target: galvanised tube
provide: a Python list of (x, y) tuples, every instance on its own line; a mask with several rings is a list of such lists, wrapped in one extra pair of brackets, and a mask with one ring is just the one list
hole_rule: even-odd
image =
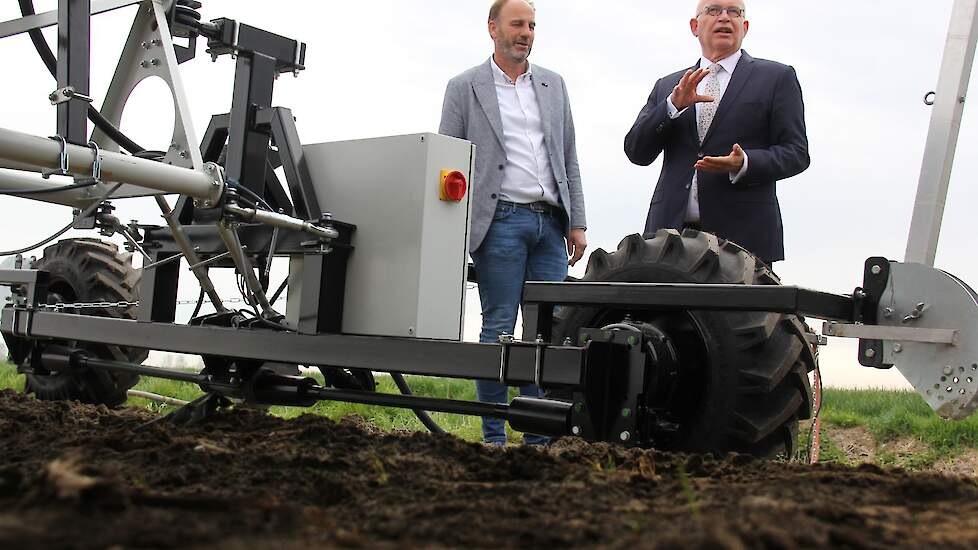
[[(215, 203), (220, 199), (224, 187), (219, 170), (215, 165), (208, 164), (210, 172), (206, 173), (109, 151), (101, 150), (99, 154), (102, 179), (108, 182), (132, 184), (169, 193), (175, 193)], [(61, 146), (60, 141), (0, 128), (0, 161), (7, 161), (35, 166), (42, 169), (60, 170)], [(66, 147), (68, 154), (68, 172), (81, 178), (91, 176), (95, 153), (92, 149), (68, 143)]]
[(209, 276), (206, 266), (200, 266), (201, 259), (194, 249), (182, 226), (176, 218), (165, 198), (157, 196), (156, 201), (170, 229), (175, 241), (181, 249), (200, 285), (202, 290), (207, 294), (218, 313), (227, 311)]
[(39, 194), (22, 193), (13, 196), (68, 206), (75, 208), (86, 208), (98, 199), (97, 194), (92, 194), (91, 188), (85, 189), (81, 188), (54, 192), (45, 192), (47, 190), (65, 185), (65, 184), (43, 179), (39, 174), (4, 168), (0, 168), (0, 193), (15, 190), (37, 190)]
[(230, 203), (225, 206), (226, 211), (246, 221), (251, 221), (285, 229), (305, 232), (322, 239), (331, 240), (338, 238), (339, 234), (337, 230), (331, 227), (321, 227), (309, 222), (291, 216), (263, 210), (246, 208)]

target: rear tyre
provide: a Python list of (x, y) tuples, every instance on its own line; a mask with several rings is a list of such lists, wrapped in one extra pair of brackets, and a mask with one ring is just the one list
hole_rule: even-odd
[[(675, 313), (584, 307), (562, 307), (555, 316), (554, 342), (578, 341), (578, 330), (625, 322), (652, 325), (670, 336), (678, 352), (680, 368), (668, 409), (669, 419), (678, 425), (678, 432), (656, 441), (655, 446), (667, 450), (710, 453), (739, 452), (765, 457), (793, 457), (797, 446), (798, 422), (811, 417), (811, 395), (808, 372), (815, 368), (815, 355), (808, 341), (808, 328), (798, 316), (771, 313), (686, 311)], [(765, 264), (734, 243), (697, 231), (661, 230), (649, 239), (635, 234), (624, 239), (615, 252), (595, 251), (591, 256), (583, 282), (672, 282), (713, 284), (778, 285), (779, 279)]]
[[(48, 271), (51, 277), (47, 303), (116, 302), (131, 302), (137, 300), (141, 272), (131, 266), (131, 254), (120, 254), (116, 245), (96, 239), (70, 239), (61, 241), (46, 248), (41, 259), (35, 265), (36, 269)], [(72, 400), (114, 407), (126, 402), (128, 390), (138, 382), (139, 376), (125, 373), (114, 373), (93, 369), (65, 372), (49, 372), (40, 365), (27, 365), (25, 391), (42, 400)], [(57, 341), (53, 344), (85, 350), (98, 358), (131, 363), (142, 363), (149, 353), (145, 349), (93, 343)], [(124, 308), (65, 310), (79, 315), (132, 319), (136, 317), (136, 308), (131, 306)]]

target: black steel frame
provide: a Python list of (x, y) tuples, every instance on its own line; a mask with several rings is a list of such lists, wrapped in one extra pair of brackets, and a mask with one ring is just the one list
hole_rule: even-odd
[(59, 0), (58, 21), (58, 53), (56, 74), (58, 88), (63, 90), (70, 87), (74, 92), (67, 100), (57, 105), (57, 134), (70, 143), (85, 145), (88, 141), (88, 120), (87, 115), (88, 103), (81, 98), (88, 97), (90, 82), (90, 0)]

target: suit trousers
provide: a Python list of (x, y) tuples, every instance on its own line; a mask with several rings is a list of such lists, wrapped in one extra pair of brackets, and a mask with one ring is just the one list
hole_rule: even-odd
[[(494, 212), (493, 219), (485, 238), (477, 250), (472, 253), (477, 277), (483, 318), (480, 342), (494, 344), (502, 333), (513, 334), (525, 281), (564, 281), (568, 271), (565, 237), (565, 217), (555, 209), (545, 212), (532, 210), (525, 205), (500, 203)], [(492, 381), (476, 381), (477, 399), (490, 403), (507, 403), (509, 389), (504, 384)], [(502, 419), (486, 417), (482, 422), (484, 441), (493, 444), (504, 444), (506, 440), (505, 424)], [(520, 387), (521, 396), (540, 397), (541, 391), (535, 385)], [(538, 435), (524, 434), (524, 444), (546, 444), (548, 439)]]

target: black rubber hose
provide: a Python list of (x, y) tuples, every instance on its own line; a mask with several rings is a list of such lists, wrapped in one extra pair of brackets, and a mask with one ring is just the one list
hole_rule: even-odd
[[(95, 126), (121, 147), (132, 154), (136, 154), (145, 150), (125, 135), (109, 121), (92, 105), (88, 105), (88, 116)], [(48, 69), (52, 76), (56, 78), (57, 62), (40, 29), (31, 29), (28, 33), (38, 54)], [(22, 16), (27, 17), (36, 14), (32, 0), (18, 0)]]
[[(432, 433), (439, 434), (443, 434), (447, 432), (437, 424), (426, 411), (419, 409), (412, 409), (421, 423)], [(391, 376), (401, 393), (407, 396), (413, 395), (412, 391), (401, 373), (392, 372)]]

